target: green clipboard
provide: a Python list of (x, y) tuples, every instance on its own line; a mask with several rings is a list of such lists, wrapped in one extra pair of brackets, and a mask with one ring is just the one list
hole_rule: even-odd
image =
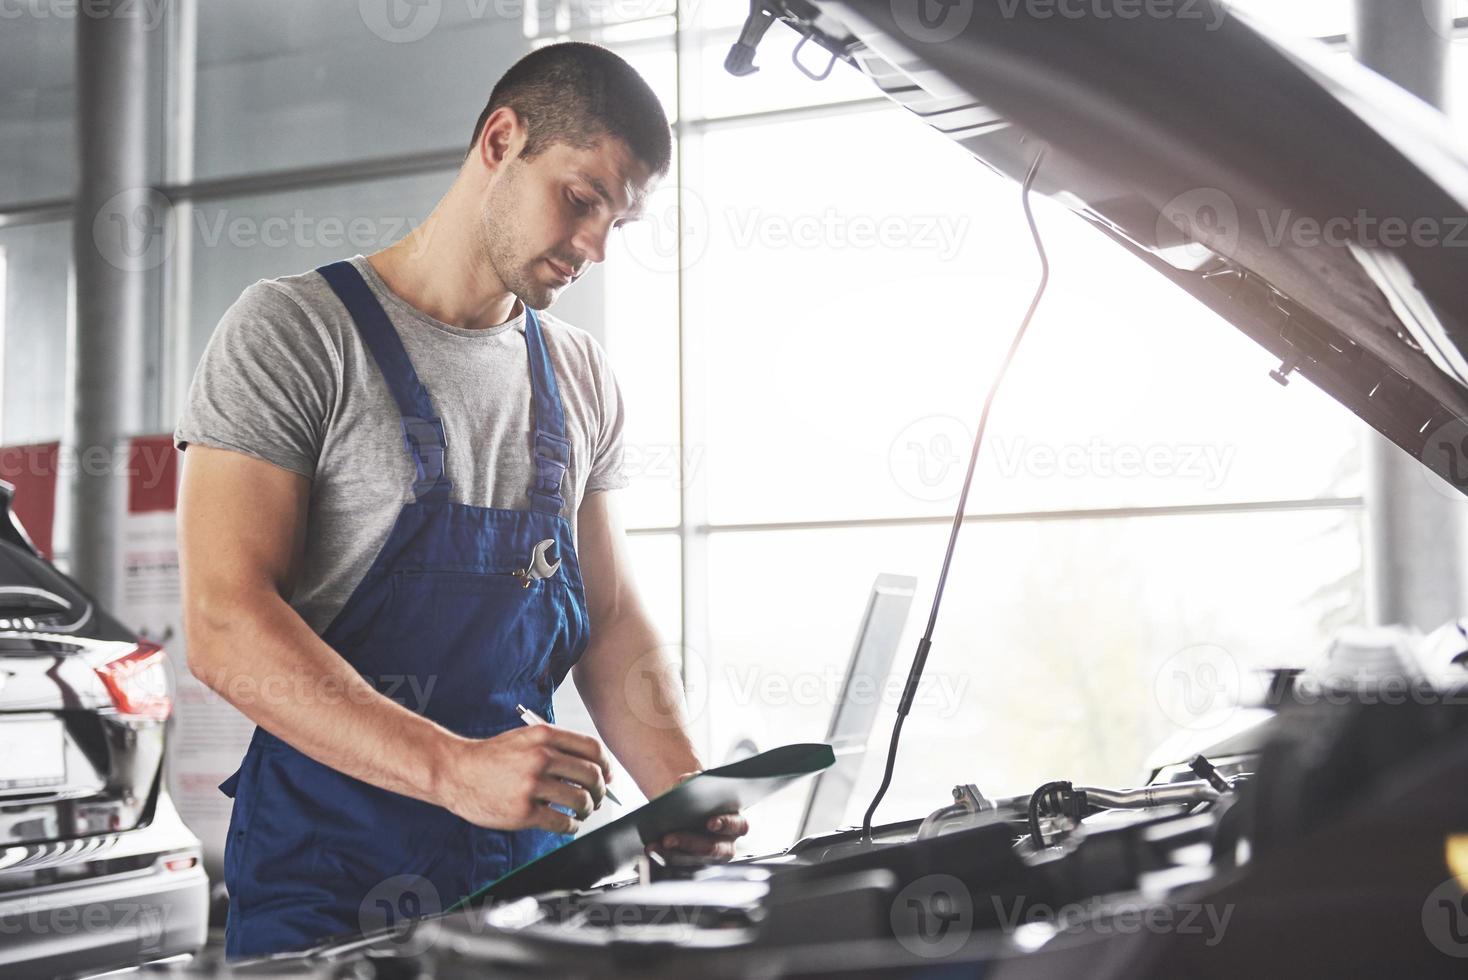
[(670, 832), (702, 827), (710, 815), (734, 809), (744, 809), (789, 784), (826, 769), (836, 761), (832, 747), (823, 743), (801, 743), (782, 746), (696, 775), (627, 814), (513, 870), (458, 901), (447, 912), (552, 890), (586, 888), (636, 858), (647, 844), (658, 840)]

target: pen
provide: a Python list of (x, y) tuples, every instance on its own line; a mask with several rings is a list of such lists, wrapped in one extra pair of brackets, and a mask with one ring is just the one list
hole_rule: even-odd
[[(516, 710), (524, 724), (533, 726), (547, 724), (547, 722), (536, 713), (520, 704), (516, 704)], [(622, 805), (619, 799), (608, 788), (604, 796), (618, 805)]]

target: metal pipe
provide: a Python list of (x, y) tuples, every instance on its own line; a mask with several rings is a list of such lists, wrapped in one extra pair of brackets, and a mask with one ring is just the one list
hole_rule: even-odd
[(1100, 806), (1119, 809), (1138, 809), (1162, 806), (1194, 804), (1216, 800), (1220, 794), (1205, 780), (1163, 784), (1124, 790), (1112, 790), (1090, 787), (1076, 787), (1075, 792), (1085, 792), (1089, 803)]
[[(1163, 806), (1184, 805), (1215, 801), (1220, 795), (1206, 780), (1191, 780), (1126, 789), (1110, 789), (1095, 787), (1075, 786), (1073, 792), (1086, 794), (1088, 802), (1099, 807), (1121, 809), (1140, 809)], [(1007, 818), (1020, 818), (1027, 814), (1031, 794), (1002, 798), (994, 801), (994, 812)]]
[(153, 45), (152, 28), (125, 0), (97, 0), (76, 20), (79, 172), (73, 232), (76, 306), (76, 330), (69, 374), (71, 414), (64, 442), (78, 464), (70, 469), (69, 569), (103, 603), (115, 602), (114, 580), (124, 480), (120, 478), (126, 459), (125, 438), (145, 431), (148, 377), (146, 317), (149, 281), (166, 258), (168, 208), (149, 184), (152, 127), (149, 99)]
[(1396, 0), (1355, 0), (1355, 22), (1351, 40), (1352, 51), (1357, 61), (1391, 80), (1424, 101), (1439, 108), (1445, 107), (1447, 74), (1454, 28), (1450, 0), (1414, 0), (1409, 4)]
[[(1372, 431), (1366, 430), (1368, 617), (1377, 624), (1401, 624), (1429, 630), (1468, 612), (1468, 594), (1465, 590), (1465, 505), (1443, 487), (1432, 486), (1420, 463)], [(1439, 109), (1445, 105), (1447, 71), (1454, 28), (1449, 0), (1356, 0), (1352, 49), (1358, 61)]]

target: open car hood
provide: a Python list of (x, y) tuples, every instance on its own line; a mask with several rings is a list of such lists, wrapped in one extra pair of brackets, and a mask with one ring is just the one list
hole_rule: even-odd
[(1171, 14), (1151, 17), (1137, 0), (1028, 4), (1019, 0), (754, 0), (756, 6), (725, 66), (738, 75), (755, 69), (757, 37), (777, 18), (872, 78), (882, 91), (999, 172), (1021, 180), (1042, 145), (1049, 148), (1035, 188), (1065, 204), (1235, 325), (1280, 360), (1274, 380), (1303, 376), (1468, 495), (1468, 371), (1468, 169), (1442, 115), (1378, 76), (1312, 42), (1286, 43), (1212, 0), (1183, 0), (1155, 5)]

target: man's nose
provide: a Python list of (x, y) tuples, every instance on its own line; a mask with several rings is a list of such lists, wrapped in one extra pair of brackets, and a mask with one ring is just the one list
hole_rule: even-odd
[(606, 245), (610, 230), (610, 225), (604, 226), (590, 226), (583, 228), (573, 240), (573, 244), (577, 253), (585, 256), (589, 264), (601, 263), (605, 258)]

